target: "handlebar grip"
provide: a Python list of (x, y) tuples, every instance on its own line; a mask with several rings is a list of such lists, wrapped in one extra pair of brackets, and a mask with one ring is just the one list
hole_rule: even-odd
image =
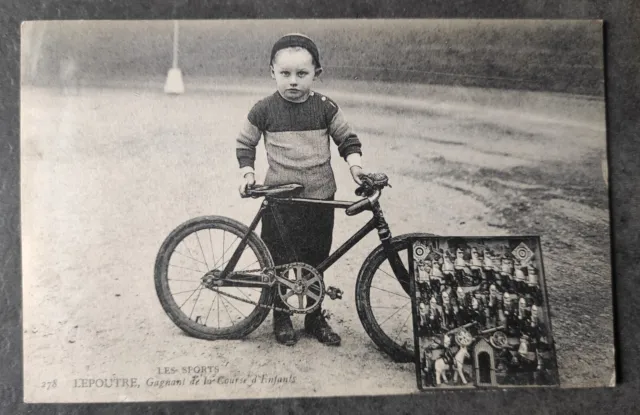
[(366, 198), (356, 202), (347, 208), (345, 212), (347, 216), (353, 216), (358, 214), (365, 210), (370, 206), (370, 201)]
[(241, 198), (255, 198), (260, 196), (255, 195), (253, 191), (260, 190), (264, 185), (256, 183), (255, 182), (252, 186), (248, 186), (246, 189), (244, 197), (241, 193)]
[(253, 197), (252, 191), (253, 189), (253, 187), (249, 188), (247, 188), (244, 195), (242, 194), (240, 194), (241, 198), (249, 198)]

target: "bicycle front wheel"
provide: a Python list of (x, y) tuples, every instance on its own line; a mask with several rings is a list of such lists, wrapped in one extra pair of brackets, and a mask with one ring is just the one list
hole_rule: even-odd
[[(269, 288), (239, 287), (217, 287), (215, 291), (204, 286), (202, 279), (206, 273), (215, 270), (223, 270), (242, 238), (249, 230), (245, 225), (229, 218), (217, 216), (207, 216), (193, 219), (181, 225), (171, 232), (162, 245), (156, 259), (154, 276), (156, 291), (163, 309), (175, 324), (190, 336), (209, 340), (242, 338), (257, 328), (264, 320), (268, 314), (273, 300), (273, 290)], [(273, 267), (273, 260), (265, 244), (253, 231), (234, 271), (243, 271)]]
[[(366, 259), (359, 273), (356, 285), (356, 306), (359, 317), (367, 334), (379, 348), (397, 362), (402, 362), (406, 363), (414, 361), (414, 341), (412, 311), (412, 304), (410, 296), (403, 288), (394, 274), (381, 244)], [(400, 235), (390, 240), (393, 251), (397, 252), (405, 268), (409, 270), (408, 254), (410, 237), (427, 237), (433, 235), (422, 233)]]

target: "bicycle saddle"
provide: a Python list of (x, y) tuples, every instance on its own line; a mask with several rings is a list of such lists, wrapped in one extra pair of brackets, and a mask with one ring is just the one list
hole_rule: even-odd
[(301, 190), (305, 187), (299, 184), (291, 183), (293, 184), (275, 185), (271, 186), (267, 185), (256, 185), (250, 189), (247, 190), (247, 197), (258, 198), (258, 197), (271, 196), (282, 195), (296, 192)]

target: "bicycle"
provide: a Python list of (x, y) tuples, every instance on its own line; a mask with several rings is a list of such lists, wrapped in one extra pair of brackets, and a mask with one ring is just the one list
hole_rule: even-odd
[[(408, 263), (409, 238), (434, 236), (426, 233), (413, 233), (392, 237), (379, 202), (383, 189), (390, 185), (385, 174), (362, 175), (362, 184), (356, 189), (356, 195), (363, 198), (355, 202), (319, 200), (295, 197), (295, 193), (303, 188), (298, 184), (271, 186), (257, 185), (248, 190), (246, 197), (265, 198), (249, 227), (233, 219), (221, 216), (203, 216), (187, 221), (176, 228), (167, 236), (158, 253), (155, 264), (155, 285), (162, 307), (174, 323), (190, 336), (210, 340), (243, 338), (259, 327), (272, 308), (292, 314), (305, 314), (316, 310), (327, 295), (333, 299), (341, 298), (342, 291), (333, 287), (325, 287), (321, 274), (373, 230), (377, 230), (381, 243), (365, 259), (358, 274), (355, 287), (357, 312), (364, 329), (375, 344), (397, 362), (414, 362), (414, 346)], [(292, 204), (322, 205), (334, 209), (344, 209), (347, 216), (354, 216), (365, 211), (372, 211), (373, 217), (315, 268), (307, 264), (296, 261), (296, 248), (290, 244), (277, 209), (272, 209), (276, 223), (289, 250), (291, 263), (275, 266), (266, 245), (255, 232), (265, 210), (285, 203)], [(168, 274), (171, 269), (191, 273), (191, 277), (170, 278)], [(286, 308), (273, 306), (275, 295), (280, 296)], [(230, 320), (231, 325), (220, 326), (220, 313)], [(203, 294), (214, 298), (197, 305)], [(216, 257), (213, 248), (222, 245), (222, 253)], [(230, 245), (226, 243), (226, 234), (236, 237)], [(402, 303), (397, 309), (388, 305), (395, 300)], [(222, 244), (218, 234), (214, 239), (212, 232), (222, 232)], [(208, 324), (211, 318), (217, 327)], [(390, 271), (384, 270), (382, 265), (390, 267)], [(170, 288), (176, 288), (178, 292), (172, 293)], [(381, 278), (375, 280), (379, 270)], [(315, 300), (310, 305), (308, 298)], [(229, 257), (228, 252), (235, 245)]]

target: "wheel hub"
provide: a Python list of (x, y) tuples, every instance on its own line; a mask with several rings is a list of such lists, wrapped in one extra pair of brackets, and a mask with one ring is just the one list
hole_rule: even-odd
[(202, 282), (204, 286), (208, 287), (219, 286), (222, 284), (222, 279), (221, 281), (220, 276), (222, 272), (221, 270), (215, 269), (215, 270), (208, 271), (202, 278)]
[(306, 285), (305, 283), (301, 281), (297, 281), (294, 286), (293, 290), (295, 294), (301, 294), (305, 293), (306, 289)]

